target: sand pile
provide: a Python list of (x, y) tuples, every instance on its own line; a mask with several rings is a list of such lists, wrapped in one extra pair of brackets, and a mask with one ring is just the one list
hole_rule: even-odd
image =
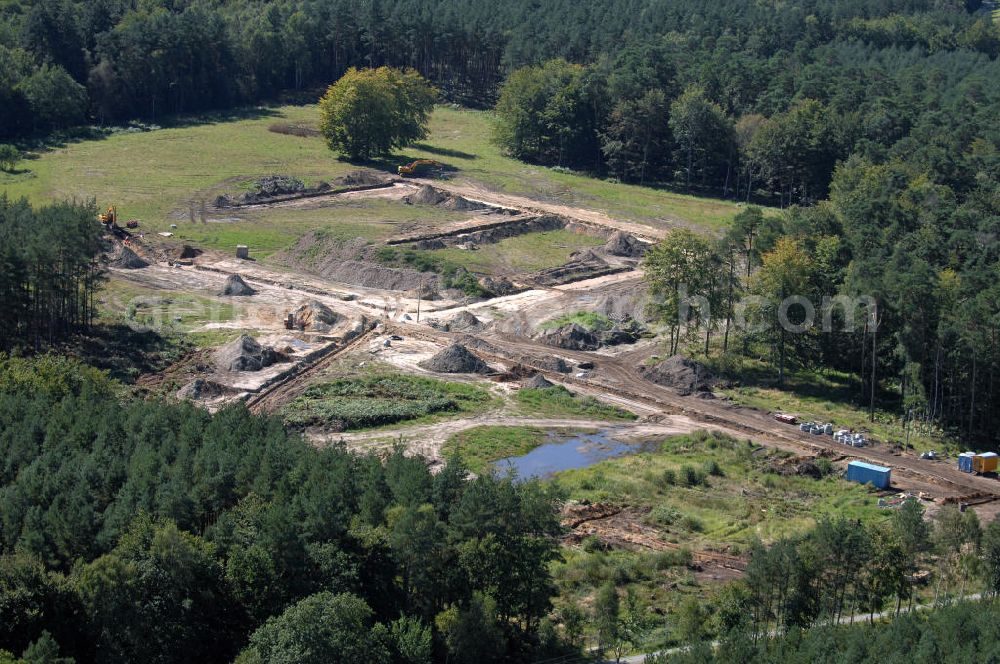
[(652, 366), (642, 368), (641, 372), (646, 379), (659, 385), (674, 389), (683, 395), (688, 395), (698, 392), (710, 392), (717, 383), (716, 379), (705, 366), (689, 358), (679, 355), (674, 355)]
[(490, 371), (488, 365), (462, 345), (457, 343), (449, 346), (430, 358), (419, 363), (422, 368), (439, 373), (486, 373)]
[(274, 363), (278, 358), (277, 354), (273, 349), (261, 346), (256, 340), (246, 334), (222, 347), (215, 354), (216, 365), (219, 369), (225, 371), (258, 371)]
[(149, 263), (138, 255), (128, 247), (123, 246), (117, 256), (110, 263), (112, 267), (127, 269), (139, 269), (148, 267)]
[(338, 322), (338, 315), (325, 305), (317, 300), (310, 300), (297, 308), (293, 313), (294, 327), (299, 329), (320, 332), (327, 332)]
[(385, 178), (371, 171), (359, 170), (337, 178), (333, 181), (338, 185), (351, 187), (356, 186), (370, 186), (387, 183)]
[(239, 274), (232, 274), (227, 278), (224, 286), (220, 294), (224, 296), (250, 296), (256, 294), (256, 291), (247, 284)]
[(638, 240), (633, 236), (622, 231), (616, 231), (607, 241), (604, 246), (604, 250), (611, 255), (625, 257), (640, 257), (645, 251), (645, 245)]

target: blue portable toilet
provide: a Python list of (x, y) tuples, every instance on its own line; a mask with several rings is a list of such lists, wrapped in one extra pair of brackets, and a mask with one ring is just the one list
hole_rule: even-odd
[(886, 467), (879, 466), (860, 461), (853, 461), (848, 464), (846, 479), (863, 484), (871, 484), (877, 488), (881, 489), (885, 489), (890, 486), (891, 478), (891, 469)]
[(973, 462), (976, 455), (974, 452), (966, 452), (960, 454), (958, 458), (958, 469), (963, 472), (972, 473), (973, 471)]

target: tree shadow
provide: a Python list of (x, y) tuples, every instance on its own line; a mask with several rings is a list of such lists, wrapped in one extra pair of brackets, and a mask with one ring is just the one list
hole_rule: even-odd
[[(381, 157), (366, 159), (352, 159), (345, 155), (338, 156), (337, 160), (343, 163), (347, 163), (355, 166), (384, 171), (393, 175), (397, 175), (399, 166), (411, 163), (422, 158), (418, 156), (405, 154), (393, 154)], [(439, 166), (434, 170), (448, 174), (459, 171), (458, 167), (439, 161)], [(433, 173), (430, 173), (422, 177), (433, 177)]]
[(423, 143), (415, 143), (412, 147), (443, 157), (449, 157), (467, 160), (475, 159), (476, 155), (458, 150), (443, 148)]

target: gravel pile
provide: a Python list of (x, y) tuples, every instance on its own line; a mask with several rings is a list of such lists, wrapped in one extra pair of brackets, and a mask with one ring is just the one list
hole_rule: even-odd
[(461, 311), (446, 321), (446, 326), (449, 331), (460, 332), (466, 332), (479, 331), (482, 327), (481, 321), (474, 315), (470, 312), (466, 311)]
[(490, 369), (488, 365), (462, 345), (457, 343), (449, 346), (430, 358), (419, 363), (422, 368), (439, 373), (488, 373)]
[(180, 388), (176, 394), (177, 397), (183, 399), (198, 400), (215, 398), (231, 392), (229, 388), (213, 381), (198, 378)]
[(220, 294), (224, 296), (250, 296), (256, 294), (256, 291), (247, 284), (239, 274), (233, 274), (228, 277)]

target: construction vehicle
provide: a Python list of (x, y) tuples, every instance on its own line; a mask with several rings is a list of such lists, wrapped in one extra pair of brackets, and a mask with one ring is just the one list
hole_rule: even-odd
[(115, 206), (112, 206), (107, 209), (107, 212), (99, 215), (97, 219), (111, 231), (117, 223), (117, 211)]
[(440, 163), (433, 160), (425, 159), (420, 159), (408, 164), (398, 166), (398, 175), (405, 177), (411, 177), (420, 176), (428, 173), (431, 169), (441, 167)]

